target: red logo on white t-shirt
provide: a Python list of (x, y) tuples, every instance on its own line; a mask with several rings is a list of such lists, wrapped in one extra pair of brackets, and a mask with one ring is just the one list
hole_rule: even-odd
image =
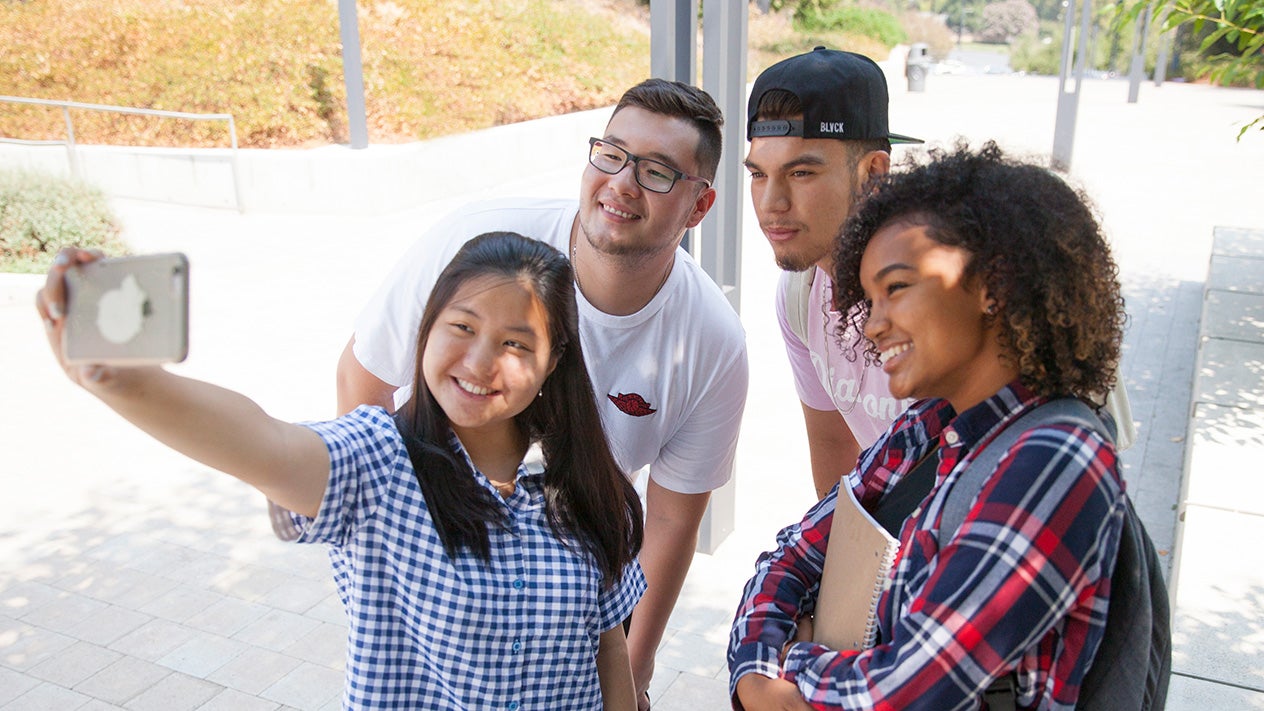
[(631, 416), (638, 417), (646, 416), (655, 413), (656, 409), (650, 407), (643, 397), (635, 393), (625, 394), (620, 392), (617, 396), (607, 394), (609, 399), (620, 411)]

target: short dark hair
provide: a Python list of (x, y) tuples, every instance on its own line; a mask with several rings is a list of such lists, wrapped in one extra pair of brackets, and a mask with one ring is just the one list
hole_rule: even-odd
[[(804, 108), (798, 96), (791, 92), (783, 89), (769, 89), (760, 98), (756, 113), (756, 121), (770, 121), (800, 119), (804, 116)], [(849, 156), (854, 164), (867, 153), (874, 151), (892, 153), (891, 143), (888, 138), (873, 138), (875, 139), (851, 140), (842, 141), (849, 147)]]
[(571, 266), (564, 254), (547, 244), (510, 232), (485, 233), (464, 244), (439, 276), (428, 299), (419, 328), (413, 397), (395, 418), (405, 440), (421, 488), (443, 544), (451, 556), (464, 547), (488, 561), (490, 554), (488, 525), (499, 525), (504, 518), (491, 493), (477, 484), (463, 459), (448, 447), (448, 418), (426, 386), (421, 362), (432, 327), (459, 287), (471, 278), (492, 275), (525, 282), (547, 312), (550, 345), (558, 361), (537, 398), (514, 419), (531, 441), (540, 444), (545, 460), (545, 506), (549, 525), (564, 543), (577, 539), (603, 572), (605, 585), (612, 586), (638, 553), (643, 536), (640, 498), (610, 452), (582, 352)]
[[(848, 219), (834, 246), (834, 308), (847, 315), (839, 329), (862, 329), (870, 310), (859, 279), (861, 257), (874, 234), (887, 225), (901, 222), (925, 227), (928, 235), (938, 243), (962, 248), (970, 254), (965, 277), (980, 280), (997, 305), (1002, 349), (1017, 368), (1023, 383), (1042, 396), (1071, 395), (1098, 402), (1114, 386), (1126, 316), (1116, 266), (1089, 199), (1044, 166), (1008, 159), (992, 141), (974, 153), (962, 142), (952, 150), (933, 150), (921, 165), (912, 156)], [(872, 362), (876, 356), (873, 343), (867, 343), (866, 358)]]
[(709, 180), (715, 180), (722, 149), (722, 128), (724, 119), (721, 111), (709, 94), (701, 89), (684, 83), (655, 78), (651, 78), (633, 87), (622, 95), (612, 115), (629, 106), (640, 108), (650, 112), (684, 120), (691, 124), (699, 132), (699, 143), (695, 154), (701, 176)]

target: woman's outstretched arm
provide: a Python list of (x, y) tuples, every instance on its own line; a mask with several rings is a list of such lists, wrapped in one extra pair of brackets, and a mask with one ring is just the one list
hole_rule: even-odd
[(133, 424), (170, 447), (202, 463), (242, 479), (288, 509), (312, 517), (317, 514), (329, 475), (329, 457), (320, 437), (308, 429), (272, 418), (247, 397), (211, 384), (175, 375), (157, 366), (124, 368), (101, 365), (67, 365), (62, 350), (62, 331), (65, 325), (65, 271), (99, 258), (100, 254), (79, 250), (63, 250), (51, 268), (45, 285), (37, 295), (37, 308), (46, 325), (49, 343), (54, 355), (69, 377)]

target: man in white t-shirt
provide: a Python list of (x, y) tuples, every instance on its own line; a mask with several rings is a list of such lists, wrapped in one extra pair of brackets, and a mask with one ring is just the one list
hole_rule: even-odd
[(891, 143), (921, 141), (889, 132), (887, 117), (888, 95), (884, 74), (874, 62), (863, 55), (822, 48), (784, 60), (766, 69), (754, 82), (748, 105), (749, 154), (745, 162), (751, 177), (751, 193), (756, 215), (783, 272), (778, 288), (777, 311), (805, 418), (813, 477), (818, 496), (824, 496), (855, 463), (860, 451), (870, 445), (910, 403), (891, 397), (886, 377), (879, 367), (866, 366), (862, 354), (836, 336), (840, 314), (832, 310), (832, 251), (835, 236), (865, 188), (889, 171)]
[(461, 244), (483, 232), (508, 230), (545, 241), (570, 255), (575, 272), (583, 347), (611, 447), (629, 477), (648, 465), (645, 537), (640, 559), (649, 588), (631, 617), (628, 647), (641, 708), (648, 708), (647, 690), (653, 671), (654, 655), (692, 560), (699, 526), (711, 492), (729, 479), (749, 380), (745, 340), (741, 322), (718, 287), (679, 245), (685, 230), (698, 225), (716, 200), (712, 181), (719, 161), (721, 113), (707, 93), (681, 83), (651, 79), (629, 90), (619, 101), (602, 137), (591, 139), (579, 200), (505, 200), (468, 206), (437, 224), (407, 253), (363, 311), (338, 365), (338, 408), (345, 412), (364, 402), (394, 408), (393, 395), (413, 381), (418, 323), (432, 284)]

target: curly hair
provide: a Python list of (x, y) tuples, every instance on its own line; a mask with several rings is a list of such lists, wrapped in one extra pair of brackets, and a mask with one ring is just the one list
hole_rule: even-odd
[[(866, 247), (879, 229), (896, 222), (925, 227), (928, 235), (939, 243), (964, 249), (970, 256), (964, 277), (982, 284), (996, 303), (1002, 350), (1018, 370), (1023, 383), (1041, 396), (1072, 395), (1098, 403), (1114, 385), (1126, 317), (1116, 267), (1090, 200), (1045, 167), (1007, 158), (992, 141), (974, 153), (961, 141), (951, 150), (931, 150), (927, 162), (910, 157), (901, 171), (893, 173), (845, 224), (834, 244), (834, 309), (847, 315), (839, 327), (840, 335), (852, 329), (861, 333), (869, 314), (869, 303), (860, 284), (860, 263)], [(865, 358), (870, 364), (877, 359), (874, 344), (866, 341)]]

